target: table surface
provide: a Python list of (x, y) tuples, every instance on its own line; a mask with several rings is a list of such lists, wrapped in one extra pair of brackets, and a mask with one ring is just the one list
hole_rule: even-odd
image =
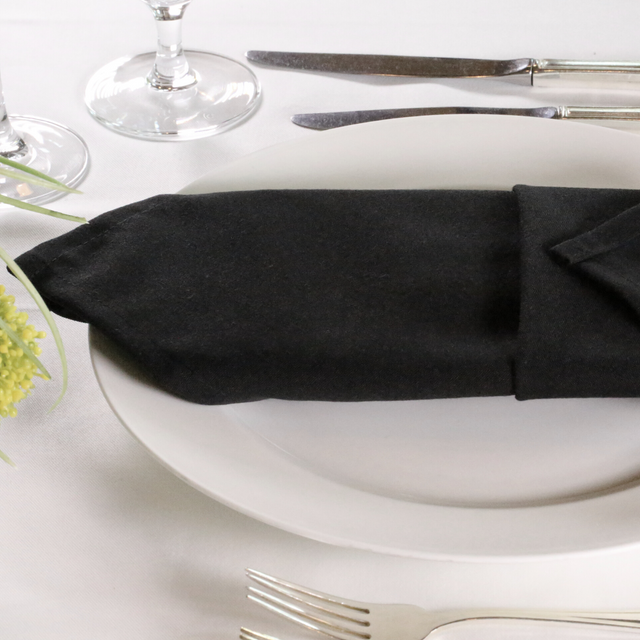
[[(70, 383), (67, 397), (55, 411), (47, 413), (59, 390), (55, 382), (43, 386), (19, 408), (19, 416), (0, 423), (0, 447), (12, 456), (19, 468), (0, 467), (0, 632), (1, 638), (63, 640), (208, 640), (236, 637), (241, 624), (286, 639), (314, 637), (296, 630), (246, 600), (244, 567), (252, 567), (327, 591), (362, 600), (410, 602), (429, 608), (512, 606), (533, 608), (640, 609), (640, 547), (586, 556), (529, 562), (442, 562), (402, 558), (327, 545), (290, 534), (248, 518), (195, 491), (155, 461), (121, 425), (104, 400), (92, 372), (85, 325), (59, 321), (69, 356)], [(88, 217), (163, 192), (175, 192), (198, 177), (254, 151), (283, 142), (321, 134), (292, 126), (288, 117), (297, 112), (405, 106), (454, 105), (530, 106), (568, 102), (566, 93), (530, 90), (497, 81), (440, 81), (363, 79), (255, 68), (264, 90), (261, 105), (252, 118), (223, 134), (198, 141), (175, 143), (144, 142), (115, 134), (93, 121), (82, 104), (83, 89), (93, 71), (120, 55), (154, 49), (155, 37), (152, 15), (142, 3), (131, 0), (104, 2), (24, 0), (5, 4), (0, 23), (0, 63), (9, 113), (34, 115), (65, 123), (86, 138), (92, 157), (92, 170), (82, 186), (84, 194), (57, 201), (58, 209)], [(240, 60), (247, 49), (331, 51), (498, 58), (537, 57), (592, 59), (635, 59), (639, 53), (640, 4), (635, 0), (539, 2), (527, 5), (506, 0), (430, 2), (411, 0), (325, 0), (321, 3), (196, 0), (187, 12), (184, 27), (185, 48), (211, 50)], [(14, 256), (69, 229), (69, 223), (6, 209), (0, 215), (0, 243)], [(461, 626), (446, 633), (461, 637), (515, 637), (513, 627)], [(573, 103), (624, 104), (634, 96), (571, 93)], [(19, 305), (38, 317), (27, 295), (15, 290)], [(49, 343), (45, 355), (53, 364), (57, 359)]]

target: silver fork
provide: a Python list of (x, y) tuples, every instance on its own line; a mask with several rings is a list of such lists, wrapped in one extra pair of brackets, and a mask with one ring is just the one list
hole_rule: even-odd
[[(586, 612), (491, 609), (475, 610), (471, 609), (431, 612), (414, 605), (390, 604), (375, 604), (349, 600), (310, 589), (248, 568), (246, 572), (248, 577), (263, 588), (249, 586), (247, 598), (272, 612), (294, 623), (337, 640), (421, 640), (440, 627), (463, 621), (496, 619), (562, 622), (640, 629), (640, 611), (616, 612)], [(242, 627), (240, 635), (241, 640), (278, 640), (270, 636)]]

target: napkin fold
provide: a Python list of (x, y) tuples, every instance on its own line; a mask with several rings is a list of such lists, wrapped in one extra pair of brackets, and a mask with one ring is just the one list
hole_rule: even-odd
[(520, 399), (598, 396), (640, 396), (640, 191), (516, 186), (512, 191), (406, 190), (274, 190), (193, 195), (162, 195), (109, 212), (24, 254), (17, 261), (55, 313), (93, 325), (125, 350), (162, 388), (186, 400), (209, 405), (270, 398), (345, 401), (512, 395)]
[(628, 190), (539, 188), (517, 186), (514, 190), (518, 199), (521, 229), (521, 311), (515, 367), (516, 397), (522, 399), (560, 397), (640, 397), (640, 216), (640, 191)]

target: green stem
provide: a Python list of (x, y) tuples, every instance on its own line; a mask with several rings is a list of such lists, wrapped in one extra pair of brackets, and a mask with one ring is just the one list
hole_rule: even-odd
[(0, 319), (0, 328), (6, 332), (8, 336), (24, 353), (27, 358), (40, 369), (43, 374), (49, 379), (52, 377), (44, 366), (29, 347), (11, 328), (1, 317)]
[(0, 175), (19, 181), (29, 183), (33, 185), (67, 193), (78, 193), (78, 192), (65, 186), (61, 186), (41, 178), (23, 174), (23, 173), (9, 169), (0, 168)]
[[(81, 192), (71, 188), (59, 181), (47, 175), (32, 168), (12, 160), (0, 155), (0, 163), (4, 164), (25, 173), (29, 174), (46, 182), (54, 188), (72, 193), (80, 194)], [(28, 178), (24, 176), (18, 176), (23, 180), (28, 181)]]
[(5, 453), (0, 450), (0, 458), (10, 465), (15, 468), (17, 466), (16, 465)]
[(6, 196), (0, 195), (0, 203), (8, 204), (16, 207), (34, 212), (39, 213), (66, 220), (79, 223), (85, 223), (88, 221), (84, 218), (62, 213), (25, 202)]
[(57, 406), (65, 394), (68, 382), (68, 372), (66, 356), (62, 339), (54, 319), (46, 304), (37, 290), (23, 271), (4, 249), (0, 246), (0, 259), (4, 261), (12, 272), (27, 290), (35, 302), (48, 323), (55, 340), (62, 366), (62, 390), (57, 400), (51, 408), (51, 410)]

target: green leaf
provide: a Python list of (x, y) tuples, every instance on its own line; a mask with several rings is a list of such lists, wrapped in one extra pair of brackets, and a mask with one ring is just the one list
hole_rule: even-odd
[[(5, 164), (19, 170), (20, 171), (41, 179), (46, 182), (51, 186), (54, 186), (61, 190), (67, 191), (71, 193), (81, 194), (82, 192), (71, 188), (59, 181), (45, 174), (23, 164), (9, 159), (1, 155), (0, 156), (0, 163)], [(19, 178), (23, 180), (28, 181), (26, 177), (20, 175)]]
[(39, 177), (29, 175), (25, 175), (19, 172), (8, 169), (0, 168), (0, 174), (18, 181), (29, 183), (33, 185), (68, 193), (78, 193), (78, 192), (64, 185), (59, 185), (56, 183), (52, 183)]
[(6, 196), (0, 195), (0, 203), (4, 203), (23, 209), (35, 212), (70, 221), (80, 223), (87, 223), (86, 218), (65, 214), (28, 203)]
[(62, 390), (60, 395), (54, 404), (51, 408), (52, 411), (59, 403), (65, 394), (68, 383), (68, 370), (65, 350), (60, 333), (53, 317), (46, 304), (37, 290), (23, 271), (4, 249), (0, 246), (0, 259), (4, 261), (12, 272), (27, 290), (35, 302), (45, 318), (54, 338), (58, 351), (62, 367)]
[(30, 348), (18, 335), (1, 317), (0, 319), (0, 329), (4, 330), (12, 341), (21, 349), (22, 349), (28, 359), (39, 368), (46, 377), (50, 379), (52, 377)]
[(0, 458), (13, 467), (16, 468), (16, 464), (3, 452), (0, 449)]

